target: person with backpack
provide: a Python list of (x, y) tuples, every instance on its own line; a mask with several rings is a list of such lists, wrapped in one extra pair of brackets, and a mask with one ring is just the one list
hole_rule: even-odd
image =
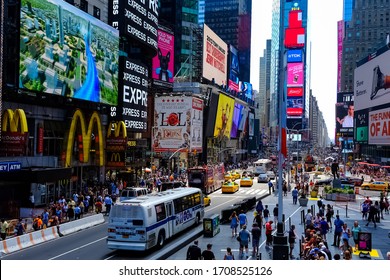
[(201, 250), (198, 245), (198, 240), (196, 240), (195, 239), (194, 244), (190, 245), (187, 251), (187, 260), (201, 260), (201, 254), (202, 254)]
[(25, 227), (23, 223), (21, 218), (19, 218), (19, 220), (16, 226), (15, 225), (15, 229), (14, 231), (16, 236), (20, 236), (24, 234), (25, 233), (26, 233)]
[(264, 224), (264, 228), (269, 219), (270, 213), (268, 207), (268, 205), (265, 205), (265, 209), (263, 211), (263, 215), (265, 223)]

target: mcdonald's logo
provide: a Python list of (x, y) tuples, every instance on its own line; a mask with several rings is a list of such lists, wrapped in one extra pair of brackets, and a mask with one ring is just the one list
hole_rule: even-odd
[(123, 152), (107, 152), (107, 160), (106, 167), (123, 167), (125, 166), (125, 162), (124, 157), (125, 159), (125, 153)]
[(28, 128), (27, 121), (25, 113), (23, 109), (17, 109), (14, 111), (10, 109), (6, 109), (3, 115), (2, 122), (2, 132), (8, 132), (6, 131), (13, 132), (28, 133)]
[(122, 137), (125, 138), (127, 137), (127, 133), (126, 126), (123, 120), (118, 122), (111, 122), (111, 126), (109, 126), (107, 133), (107, 138), (112, 136), (112, 132), (114, 131), (114, 137), (119, 137), (121, 131), (122, 133)]
[(111, 156), (111, 162), (121, 162), (121, 158), (120, 153), (112, 153)]
[[(73, 115), (68, 137), (67, 144), (65, 160), (65, 164), (67, 167), (71, 167), (72, 154), (77, 128), (79, 122), (81, 129), (81, 134), (79, 134), (81, 139), (82, 145), (80, 143), (80, 147), (82, 150), (79, 155), (79, 160), (84, 163), (88, 163), (91, 145), (91, 141), (97, 142), (99, 149), (96, 153), (98, 157), (99, 162), (99, 166), (104, 166), (104, 150), (103, 139), (102, 126), (100, 118), (98, 112), (93, 112), (89, 121), (88, 126), (86, 131), (86, 122), (83, 114), (81, 110), (77, 109)], [(98, 134), (93, 141), (91, 136), (93, 132), (94, 126), (98, 126), (97, 127)]]

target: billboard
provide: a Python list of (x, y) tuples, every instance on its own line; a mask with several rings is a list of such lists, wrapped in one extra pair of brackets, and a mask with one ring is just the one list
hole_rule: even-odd
[(157, 97), (155, 100), (155, 121), (153, 129), (152, 142), (152, 150), (155, 152), (174, 152), (180, 149), (191, 151), (195, 150), (202, 151), (202, 146), (203, 108), (203, 100), (197, 98), (177, 96), (171, 97)]
[(226, 85), (227, 73), (227, 44), (217, 35), (204, 23), (203, 46), (203, 77), (211, 81), (214, 80), (217, 85)]
[(23, 109), (17, 109), (14, 111), (10, 109), (6, 109), (3, 114), (1, 122), (2, 124), (2, 133), (0, 139), (0, 156), (22, 156), (26, 155), (28, 144), (28, 137), (29, 133), (26, 115)]
[(219, 98), (216, 118), (214, 132), (214, 137), (216, 137), (220, 139), (221, 140), (225, 137), (230, 140), (233, 116), (234, 110), (234, 99), (227, 96), (223, 94), (219, 94)]
[(390, 54), (390, 50), (376, 56), (371, 55), (372, 59), (356, 68), (354, 72), (354, 98), (356, 111), (390, 103)]
[(285, 47), (288, 48), (303, 48), (305, 45), (305, 28), (286, 28), (285, 33)]
[(251, 112), (249, 112), (248, 121), (249, 119), (248, 124), (248, 135), (250, 136), (254, 136), (254, 131), (255, 127), (254, 122), (255, 124), (254, 118), (254, 114)]
[(303, 87), (304, 81), (304, 64), (302, 63), (288, 63), (287, 66), (287, 87)]
[(157, 55), (153, 58), (152, 63), (152, 74), (153, 84), (158, 86), (171, 87), (173, 86), (174, 68), (174, 36), (172, 32), (168, 32), (167, 30), (160, 28), (158, 31), (158, 48)]
[(287, 116), (290, 117), (301, 117), (303, 113), (303, 97), (288, 97), (287, 100)]
[(355, 113), (355, 134), (354, 138), (356, 142), (364, 144), (367, 144), (369, 136), (368, 137), (369, 119), (368, 109), (364, 109), (366, 110), (361, 110)]
[(341, 87), (342, 63), (343, 46), (344, 32), (344, 21), (342, 20), (337, 22), (338, 30), (337, 29), (338, 34), (337, 39), (337, 50), (338, 54), (337, 63), (337, 87), (339, 93), (342, 90)]
[(232, 119), (231, 137), (233, 138), (237, 138), (238, 134), (238, 130), (241, 114), (241, 110), (243, 110), (243, 105), (238, 103), (235, 103), (234, 106), (233, 121)]
[(28, 1), (22, 1), (20, 23), (20, 44), (19, 87), (27, 90), (89, 101), (114, 105), (118, 105), (118, 82), (119, 38), (118, 31), (92, 16), (61, 0), (32, 0)]
[(288, 50), (287, 53), (287, 62), (290, 63), (299, 62), (303, 62), (303, 53), (301, 49), (297, 49), (295, 50)]
[(229, 45), (230, 63), (229, 71), (228, 88), (237, 92), (239, 92), (239, 74), (240, 76), (239, 62), (238, 51), (231, 45)]
[(254, 96), (252, 88), (252, 84), (248, 82), (244, 82), (240, 81), (239, 85), (240, 93), (244, 96), (250, 100), (254, 100)]
[(386, 146), (390, 145), (390, 126), (389, 128), (390, 120), (390, 107), (386, 108), (369, 112), (369, 145), (386, 145)]
[(303, 97), (303, 87), (290, 87), (292, 88), (287, 88), (287, 97)]
[(352, 101), (348, 102), (336, 103), (336, 133), (341, 133), (345, 136), (351, 136), (353, 135), (354, 127), (354, 102)]

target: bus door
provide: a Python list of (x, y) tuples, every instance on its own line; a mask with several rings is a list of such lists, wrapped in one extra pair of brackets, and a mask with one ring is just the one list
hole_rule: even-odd
[(171, 217), (173, 216), (173, 206), (172, 202), (167, 202), (165, 208), (166, 206), (166, 215), (168, 219), (167, 232), (166, 237), (167, 235), (167, 238), (172, 236), (175, 232), (174, 233), (174, 228), (176, 220), (175, 217)]

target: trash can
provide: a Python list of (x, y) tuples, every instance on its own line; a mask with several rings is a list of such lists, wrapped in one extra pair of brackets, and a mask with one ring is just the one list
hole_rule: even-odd
[(213, 237), (219, 233), (220, 231), (220, 218), (218, 214), (214, 214), (209, 218), (203, 218), (203, 231), (204, 237)]

